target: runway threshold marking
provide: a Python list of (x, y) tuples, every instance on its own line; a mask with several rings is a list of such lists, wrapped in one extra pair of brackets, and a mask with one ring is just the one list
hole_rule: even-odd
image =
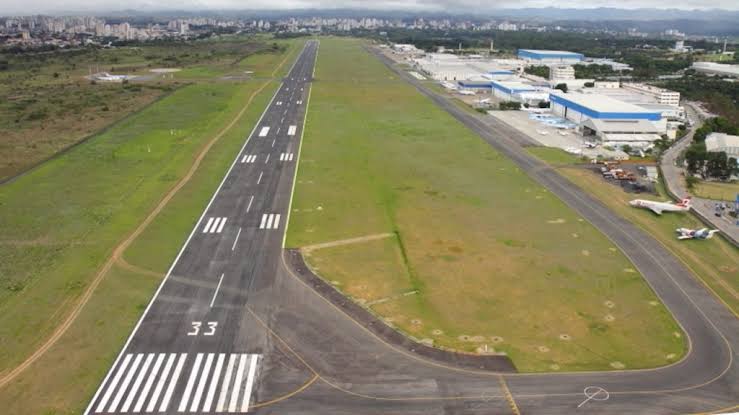
[(210, 303), (210, 307), (212, 308), (216, 299), (223, 280), (225, 273), (222, 273), (222, 274), (219, 279), (219, 281), (214, 292), (212, 299)]
[(280, 157), (280, 161), (292, 161), (294, 156), (294, 154), (292, 153), (281, 153)]
[[(175, 408), (169, 408), (169, 404), (175, 392), (180, 388), (179, 381), (184, 368), (187, 375), (187, 380), (181, 392), (176, 412), (207, 413), (213, 409), (217, 412), (248, 412), (256, 378), (260, 355), (254, 354), (198, 353), (190, 367), (186, 367), (188, 354), (166, 353), (128, 353), (116, 370), (115, 375), (106, 387), (105, 392), (95, 409), (95, 413), (110, 413), (173, 412)], [(216, 407), (213, 406), (217, 391), (220, 392)], [(169, 376), (176, 361), (176, 366), (171, 376)], [(221, 375), (226, 366), (225, 376)], [(160, 393), (166, 388), (164, 396)], [(228, 355), (228, 363), (224, 364)]]
[(256, 155), (244, 155), (241, 160), (241, 163), (254, 163), (257, 157)]

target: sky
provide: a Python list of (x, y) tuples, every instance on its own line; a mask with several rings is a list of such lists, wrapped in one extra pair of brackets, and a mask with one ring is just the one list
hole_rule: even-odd
[(734, 10), (739, 10), (739, 0), (673, 0), (666, 2), (662, 0), (527, 0), (126, 0), (70, 0), (60, 1), (38, 0), (0, 0), (0, 14), (16, 14), (91, 12), (129, 10), (175, 10), (272, 9), (325, 8), (369, 8), (377, 10), (398, 10), (440, 12), (450, 12), (461, 9), (475, 9), (483, 11), (493, 11), (497, 8), (557, 7), (566, 8), (583, 8), (606, 7), (629, 8), (656, 8), (699, 9), (716, 8)]

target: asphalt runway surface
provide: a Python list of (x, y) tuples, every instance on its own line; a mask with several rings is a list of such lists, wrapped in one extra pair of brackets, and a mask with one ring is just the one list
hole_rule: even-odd
[(739, 344), (739, 321), (682, 264), (651, 237), (619, 217), (526, 152), (516, 140), (516, 132), (504, 126), (484, 122), (413, 80), (386, 61), (397, 73), (503, 153), (607, 235), (628, 255), (688, 334), (691, 346), (688, 356), (674, 365), (654, 370), (589, 373), (525, 374), (496, 372), (455, 365), (453, 361), (423, 356), (389, 342), (341, 309), (341, 300), (318, 292), (290, 266), (282, 247), (318, 43), (310, 40), (297, 59), (201, 217), (177, 259), (87, 408), (86, 413), (193, 413), (248, 412), (270, 414), (610, 414), (638, 413), (665, 414), (715, 411), (736, 405), (739, 395), (735, 346)]

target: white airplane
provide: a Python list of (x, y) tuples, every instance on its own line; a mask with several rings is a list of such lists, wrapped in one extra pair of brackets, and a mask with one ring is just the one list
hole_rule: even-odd
[(629, 204), (634, 207), (646, 208), (651, 210), (660, 216), (663, 211), (667, 211), (680, 212), (689, 211), (691, 206), (691, 199), (688, 197), (677, 203), (663, 202), (659, 202), (655, 201), (638, 199), (630, 201)]
[(465, 90), (461, 90), (460, 89), (459, 94), (464, 95), (475, 95), (475, 92), (473, 91)]
[(489, 98), (485, 98), (487, 99), (482, 99), (478, 100), (478, 103), (481, 104), (486, 104), (491, 102), (491, 99)]
[(711, 230), (704, 228), (696, 230), (685, 228), (677, 228), (676, 231), (678, 235), (678, 240), (693, 239), (697, 239), (702, 240), (707, 239), (711, 239), (715, 233), (719, 232), (719, 230)]

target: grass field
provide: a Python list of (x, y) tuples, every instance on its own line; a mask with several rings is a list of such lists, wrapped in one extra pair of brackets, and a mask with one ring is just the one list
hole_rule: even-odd
[[(658, 216), (647, 210), (631, 208), (627, 201), (634, 199), (634, 195), (627, 194), (618, 187), (604, 181), (598, 174), (582, 168), (562, 166), (557, 170), (574, 183), (590, 193), (612, 209), (649, 233), (680, 258), (703, 281), (711, 287), (734, 313), (739, 313), (739, 250), (719, 236), (707, 241), (677, 241), (674, 230), (679, 227), (702, 228), (706, 226), (692, 215), (676, 214), (665, 214)], [(663, 201), (670, 199), (659, 185), (660, 197), (641, 196), (639, 197)]]
[[(115, 265), (105, 276), (98, 290), (67, 333), (42, 357), (12, 383), (0, 390), (0, 404), (12, 413), (79, 413), (109, 366), (213, 191), (278, 84), (274, 80), (262, 79), (237, 83), (207, 83), (185, 87), (91, 140), (12, 183), (0, 187), (1, 225), (4, 230), (0, 245), (0, 375), (23, 360), (59, 324), (116, 244), (135, 227), (160, 199), (190, 168), (196, 153), (239, 113), (251, 95), (260, 90), (244, 114), (210, 149), (195, 174), (123, 255), (128, 262)], [(295, 56), (299, 48), (297, 42), (276, 61)]]
[[(268, 76), (288, 42), (281, 40), (272, 40), (262, 36), (230, 36), (186, 42), (155, 43), (132, 47), (104, 48), (87, 48), (49, 52), (16, 54), (0, 53), (0, 154), (0, 179), (11, 176), (100, 130), (187, 82), (242, 81), (257, 76)], [(127, 84), (94, 83), (85, 78), (89, 73), (99, 71), (135, 75), (145, 77)], [(173, 76), (151, 74), (150, 68), (175, 67), (184, 69)], [(246, 74), (245, 70), (252, 70), (255, 74)]]
[(627, 259), (605, 237), (466, 128), (414, 90), (362, 49), (360, 41), (322, 38), (287, 237), (287, 246), (299, 247), (366, 236), (371, 238), (321, 249), (308, 249), (307, 262), (323, 277), (406, 334), (436, 346), (471, 352), (506, 352), (522, 371), (578, 370), (653, 367), (677, 360), (686, 349), (679, 328)]
[(727, 183), (713, 182), (701, 181), (694, 185), (690, 192), (694, 195), (698, 197), (717, 200), (731, 201), (732, 202), (736, 200), (737, 195), (739, 195), (739, 181)]

